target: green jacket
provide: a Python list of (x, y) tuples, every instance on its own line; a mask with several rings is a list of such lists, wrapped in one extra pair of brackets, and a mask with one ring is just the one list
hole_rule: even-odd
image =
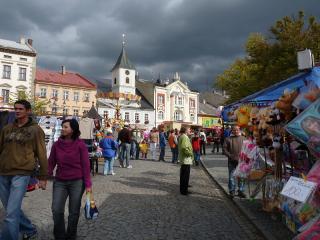
[(15, 123), (9, 124), (5, 126), (2, 130), (0, 134), (0, 175), (30, 175), (33, 173), (36, 166), (37, 159), (40, 166), (39, 173), (39, 179), (45, 179), (47, 175), (47, 165), (48, 165), (46, 152), (45, 139), (45, 135), (42, 129), (38, 125), (37, 123), (30, 118), (28, 122), (24, 125), (20, 127)]
[(179, 154), (179, 160), (180, 164), (185, 165), (192, 165), (193, 161), (193, 151), (191, 143), (189, 138), (186, 134), (182, 134), (179, 138), (178, 144)]

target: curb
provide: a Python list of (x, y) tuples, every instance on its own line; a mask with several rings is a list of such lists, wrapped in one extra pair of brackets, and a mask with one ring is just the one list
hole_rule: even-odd
[(212, 181), (216, 183), (216, 184), (219, 188), (225, 195), (229, 200), (245, 217), (256, 229), (266, 240), (276, 240), (270, 233), (261, 227), (254, 221), (254, 217), (243, 208), (245, 207), (243, 207), (235, 201), (229, 197), (229, 195), (225, 190), (220, 184), (209, 171), (206, 166), (204, 162), (200, 158), (200, 162), (202, 167), (205, 172), (210, 178)]

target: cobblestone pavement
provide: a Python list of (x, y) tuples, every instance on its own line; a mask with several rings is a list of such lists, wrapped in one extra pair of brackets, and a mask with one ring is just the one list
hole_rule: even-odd
[[(166, 162), (143, 160), (132, 160), (133, 169), (115, 168), (116, 176), (103, 176), (99, 174), (93, 177), (95, 198), (100, 212), (99, 218), (93, 221), (85, 221), (82, 211), (78, 231), (79, 239), (144, 239), (148, 240), (159, 239), (250, 239), (258, 240), (263, 239), (252, 225), (206, 174), (201, 167), (192, 167), (190, 181), (192, 194), (188, 196), (179, 195), (179, 166), (170, 163), (168, 158)], [(27, 194), (23, 204), (24, 211), (39, 228), (39, 239), (53, 239), (52, 232), (51, 197), (52, 184), (50, 182), (47, 191), (38, 190)], [(0, 210), (0, 214), (3, 219), (3, 211)]]

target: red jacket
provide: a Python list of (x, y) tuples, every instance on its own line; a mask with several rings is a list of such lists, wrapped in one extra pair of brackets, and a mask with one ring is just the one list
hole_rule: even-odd
[(192, 145), (193, 151), (200, 151), (200, 143), (201, 139), (198, 137), (193, 137), (192, 140)]

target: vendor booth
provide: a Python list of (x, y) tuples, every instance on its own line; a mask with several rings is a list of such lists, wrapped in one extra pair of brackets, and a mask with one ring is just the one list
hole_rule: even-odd
[(320, 67), (315, 67), (311, 70), (296, 75), (290, 78), (242, 99), (225, 107), (222, 112), (223, 123), (234, 123), (242, 128), (248, 137), (242, 147), (239, 163), (235, 172), (236, 177), (247, 180), (250, 187), (250, 181), (256, 181), (255, 188), (250, 190), (250, 197), (254, 199), (262, 191), (262, 209), (269, 212), (281, 211), (285, 222), (292, 231), (298, 234), (297, 239), (302, 239), (312, 232), (318, 231), (318, 239), (320, 239), (320, 121)]

